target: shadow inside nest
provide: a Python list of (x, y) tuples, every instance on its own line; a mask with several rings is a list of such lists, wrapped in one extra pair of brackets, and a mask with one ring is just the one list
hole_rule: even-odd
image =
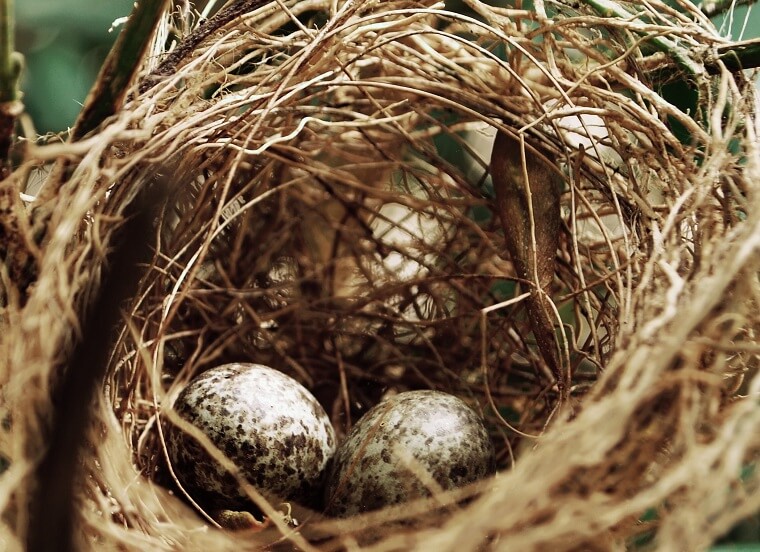
[[(510, 468), (523, 444), (523, 434), (540, 434), (560, 399), (555, 380), (536, 349), (524, 303), (513, 300), (525, 286), (504, 254), (503, 233), (487, 190), (445, 159), (418, 145), (383, 136), (403, 162), (377, 155), (377, 140), (338, 136), (328, 149), (310, 137), (241, 161), (229, 155), (193, 158), (163, 172), (171, 174), (176, 190), (157, 222), (158, 250), (130, 312), (150, 355), (129, 355), (109, 376), (121, 397), (117, 404), (129, 405), (134, 461), (141, 471), (181, 495), (167, 469), (154, 418), (158, 409), (168, 408), (178, 392), (190, 379), (216, 365), (252, 361), (282, 370), (307, 386), (327, 412), (340, 438), (381, 398), (406, 390), (440, 389), (464, 398), (485, 417), (500, 469)], [(572, 351), (574, 401), (594, 381), (598, 370), (593, 351)], [(570, 297), (562, 307), (566, 323), (581, 332), (583, 309)], [(560, 263), (554, 291), (568, 293), (564, 279), (574, 286), (571, 264)], [(130, 353), (137, 344), (125, 333), (118, 350)], [(565, 237), (557, 257), (565, 259)], [(199, 495), (200, 505), (213, 503)], [(149, 356), (156, 366), (144, 364)], [(154, 383), (162, 389), (154, 396)]]

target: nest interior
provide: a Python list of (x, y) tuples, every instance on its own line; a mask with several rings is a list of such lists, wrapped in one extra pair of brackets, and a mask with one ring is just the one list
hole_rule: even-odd
[[(74, 143), (26, 145), (23, 163), (4, 183), (19, 249), (27, 253), (37, 275), (27, 288), (20, 283), (29, 272), (7, 264), (3, 273), (2, 362), (3, 416), (2, 539), (21, 550), (29, 527), (23, 506), (34, 486), (32, 467), (43, 449), (50, 388), (78, 336), (79, 320), (96, 293), (108, 245), (129, 202), (142, 190), (155, 188), (161, 212), (151, 229), (153, 253), (115, 339), (77, 487), (82, 544), (91, 547), (228, 550), (279, 543), (307, 550), (361, 547), (386, 550), (603, 549), (656, 545), (664, 549), (701, 549), (760, 506), (756, 461), (760, 441), (757, 248), (760, 242), (760, 162), (756, 95), (749, 75), (729, 71), (710, 53), (727, 42), (692, 4), (614, 2), (605, 18), (595, 3), (499, 7), (469, 0), (456, 7), (440, 3), (301, 0), (258, 5), (206, 34), (187, 8), (166, 15), (125, 106), (97, 132)], [(280, 516), (269, 504), (270, 525), (236, 533), (220, 529), (181, 496), (166, 465), (161, 425), (181, 387), (204, 369), (235, 360), (263, 363), (289, 373), (313, 391), (341, 435), (387, 393), (411, 389), (440, 389), (460, 396), (484, 415), (497, 450), (498, 475), (468, 491), (471, 499), (458, 505), (432, 501), (339, 522), (308, 512)], [(559, 233), (544, 308), (551, 322), (558, 366), (550, 366), (527, 307), (535, 284), (521, 275), (506, 243), (510, 227), (500, 215), (490, 168), (494, 134), (504, 133), (529, 177), (530, 160), (539, 158), (561, 178)], [(31, 169), (60, 161), (35, 202), (25, 206), (18, 198)], [(676, 81), (692, 88), (697, 110), (688, 113), (668, 99), (665, 88)], [(35, 246), (35, 212), (48, 207), (47, 238)], [(177, 43), (166, 38), (170, 28), (183, 35)]]

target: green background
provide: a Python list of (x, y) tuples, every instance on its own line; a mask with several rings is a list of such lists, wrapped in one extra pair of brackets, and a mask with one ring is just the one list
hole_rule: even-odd
[(39, 133), (64, 130), (73, 123), (105, 57), (118, 32), (118, 28), (109, 33), (109, 27), (116, 18), (128, 15), (134, 0), (16, 0), (17, 37), (16, 48), (25, 56), (26, 66), (22, 83), (24, 95), (23, 101)]

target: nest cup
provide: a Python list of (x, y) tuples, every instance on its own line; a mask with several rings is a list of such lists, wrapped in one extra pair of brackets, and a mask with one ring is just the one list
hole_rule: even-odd
[[(253, 547), (284, 541), (303, 549), (337, 549), (359, 543), (382, 549), (608, 549), (648, 541), (702, 547), (756, 504), (757, 475), (740, 475), (758, 449), (758, 418), (750, 397), (759, 390), (754, 341), (758, 323), (755, 247), (759, 216), (757, 131), (751, 88), (741, 73), (701, 74), (700, 119), (678, 110), (652, 85), (656, 68), (677, 75), (684, 68), (631, 45), (632, 32), (622, 19), (597, 19), (592, 5), (552, 6), (552, 18), (470, 2), (465, 16), (436, 4), (287, 2), (242, 13), (199, 41), (183, 58), (149, 58), (144, 74), (164, 75), (134, 97), (89, 152), (79, 152), (82, 169), (61, 194), (70, 216), (96, 221), (69, 239), (67, 256), (99, 264), (90, 246), (109, 235), (108, 217), (119, 214), (135, 189), (159, 181), (170, 193), (155, 229), (156, 249), (114, 347), (94, 431), (82, 512), (86, 540), (129, 548), (238, 549), (243, 538)], [(459, 396), (485, 417), (501, 473), (481, 485), (340, 523), (294, 505), (269, 504), (251, 487), (248, 495), (270, 521), (245, 534), (198, 529), (215, 523), (203, 503), (182, 492), (167, 461), (162, 424), (182, 424), (170, 406), (181, 389), (198, 373), (227, 362), (254, 362), (280, 369), (313, 391), (342, 437), (362, 414), (388, 394), (415, 389), (441, 390)], [(562, 176), (560, 223), (553, 275), (544, 288), (561, 374), (552, 371), (537, 341), (526, 303), (535, 284), (520, 276), (510, 255), (489, 169), (495, 132), (509, 134), (522, 159), (540, 158)], [(663, 5), (656, 22), (684, 41), (721, 42), (714, 28), (694, 11), (690, 28)], [(78, 282), (82, 263), (71, 263), (70, 282)], [(704, 527), (700, 535), (681, 532), (692, 522)], [(82, 299), (74, 285), (66, 305)], [(673, 129), (692, 132), (687, 145)], [(189, 21), (189, 14), (178, 12), (173, 21)], [(153, 50), (164, 52), (161, 33)], [(99, 202), (83, 199), (92, 188)], [(714, 118), (730, 106), (732, 117)]]

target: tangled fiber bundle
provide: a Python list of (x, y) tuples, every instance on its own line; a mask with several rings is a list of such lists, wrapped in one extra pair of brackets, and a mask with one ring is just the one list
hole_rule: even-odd
[[(432, 2), (289, 0), (268, 3), (241, 1), (201, 24), (185, 9), (164, 16), (123, 107), (94, 132), (65, 143), (25, 144), (21, 164), (2, 184), (5, 246), (0, 340), (4, 471), (0, 479), (3, 549), (21, 549), (40, 521), (27, 513), (55, 406), (50, 395), (67, 374), (83, 316), (96, 298), (112, 241), (136, 196), (150, 213), (151, 255), (110, 346), (75, 484), (77, 534), (82, 548), (235, 550), (274, 546), (304, 549), (441, 550), (702, 549), (760, 506), (757, 461), (760, 444), (759, 369), (760, 124), (752, 81), (721, 54), (729, 44), (690, 2), (536, 2), (532, 8), (490, 6), (473, 0), (454, 7)], [(247, 359), (288, 372), (315, 393), (341, 435), (386, 393), (427, 387), (455, 393), (484, 414), (498, 453), (499, 474), (477, 486), (338, 522), (290, 505), (267, 504), (253, 488), (247, 489), (268, 520), (241, 532), (226, 531), (179, 487), (166, 460), (162, 426), (176, 420), (171, 401), (191, 377), (217, 364)], [(505, 211), (488, 168), (505, 159), (529, 178), (537, 207), (545, 200), (540, 175), (561, 184), (556, 229), (527, 209), (527, 238), (509, 237), (520, 221)], [(516, 238), (529, 254), (551, 259), (546, 280), (521, 272)], [(31, 170), (53, 162), (53, 168), (34, 202), (20, 201)], [(664, 93), (673, 82), (689, 84), (695, 109), (679, 109)], [(489, 137), (499, 131), (505, 148), (491, 156)]]

